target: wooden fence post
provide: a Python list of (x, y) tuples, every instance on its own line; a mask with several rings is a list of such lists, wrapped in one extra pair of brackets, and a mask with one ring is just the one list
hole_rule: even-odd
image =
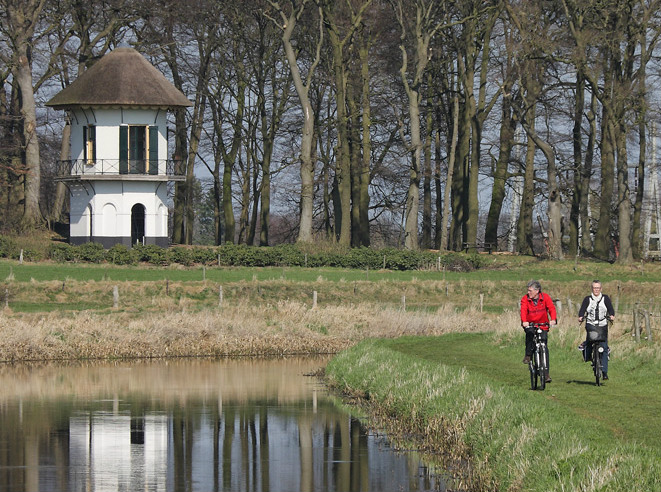
[(316, 309), (317, 305), (317, 290), (313, 291), (313, 300), (312, 309)]
[(401, 300), (401, 309), (404, 311), (406, 311), (406, 296), (404, 295), (402, 295)]
[(5, 290), (5, 308), (8, 308), (8, 306), (9, 292), (8, 287)]
[(557, 312), (557, 319), (561, 319), (563, 314), (562, 307), (562, 301), (559, 299), (555, 299), (555, 303), (557, 307), (556, 306)]
[(483, 310), (484, 299), (484, 295), (482, 292), (480, 295), (480, 311), (482, 314)]
[(113, 288), (113, 308), (118, 308), (119, 302), (119, 296), (118, 287), (116, 284)]
[(650, 311), (645, 309), (644, 313), (646, 332), (646, 337), (645, 337), (648, 342), (652, 341), (651, 323), (650, 316)]
[(620, 297), (621, 285), (620, 281), (618, 281), (617, 286), (617, 291), (614, 309), (616, 315), (619, 311), (619, 301)]
[(221, 284), (219, 287), (219, 307), (222, 307), (223, 301), (223, 288)]
[(639, 309), (639, 303), (636, 303), (634, 307), (633, 316), (633, 323), (634, 333), (633, 333), (636, 342), (640, 342)]

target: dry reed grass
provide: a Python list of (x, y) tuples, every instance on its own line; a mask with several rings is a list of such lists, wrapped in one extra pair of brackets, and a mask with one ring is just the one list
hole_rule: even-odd
[(409, 312), (374, 304), (322, 306), (312, 310), (307, 304), (296, 301), (282, 301), (260, 305), (245, 303), (220, 308), (199, 310), (194, 302), (184, 297), (177, 299), (151, 299), (153, 310), (142, 312), (131, 310), (103, 312), (81, 311), (13, 315), (8, 309), (0, 313), (0, 361), (63, 359), (247, 355), (284, 355), (314, 353), (335, 353), (363, 339), (373, 337), (395, 337), (403, 335), (435, 335), (455, 331), (484, 331), (493, 322), (476, 312), (459, 313), (449, 304), (434, 312)]
[[(365, 338), (489, 331), (506, 340), (521, 336), (517, 305), (521, 295), (522, 282), (462, 279), (452, 282), (440, 280), (327, 282), (300, 282), (288, 280), (242, 281), (227, 284), (223, 287), (224, 301), (219, 308), (219, 286), (212, 282), (150, 282), (78, 281), (74, 280), (10, 283), (9, 307), (0, 312), (0, 361), (144, 357), (241, 355), (273, 355), (315, 353), (334, 353)], [(553, 329), (554, 343), (574, 344), (584, 336), (574, 317), (587, 285), (584, 280), (564, 283), (545, 282), (545, 290), (564, 303), (559, 327)], [(630, 344), (631, 316), (623, 306), (632, 299), (644, 299), (650, 286), (634, 282), (604, 283), (608, 291), (622, 297), (618, 319), (611, 332), (611, 339)], [(13, 312), (11, 306), (21, 304), (35, 307), (38, 313)], [(113, 309), (113, 289), (117, 285), (120, 297), (119, 308)], [(312, 308), (312, 291), (319, 291), (318, 307)], [(53, 305), (69, 307), (71, 311), (51, 310)], [(484, 302), (484, 312), (480, 312), (480, 293)], [(405, 299), (406, 311), (401, 308)]]

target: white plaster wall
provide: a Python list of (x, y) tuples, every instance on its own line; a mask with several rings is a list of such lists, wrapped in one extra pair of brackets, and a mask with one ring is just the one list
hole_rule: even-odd
[[(136, 125), (157, 126), (159, 130), (158, 147), (158, 160), (166, 160), (168, 151), (167, 144), (167, 119), (165, 110), (114, 109), (74, 110), (71, 119), (72, 125), (70, 146), (72, 159), (83, 159), (84, 155), (83, 140), (83, 126), (96, 125), (96, 159), (119, 160), (119, 125)], [(160, 174), (165, 173), (164, 168)]]
[(86, 215), (87, 206), (91, 206), (93, 215), (92, 224), (92, 232), (95, 237), (131, 237), (131, 209), (137, 202), (145, 206), (145, 237), (167, 237), (167, 188), (165, 182), (119, 181), (95, 181), (94, 186), (95, 193), (88, 195), (82, 185), (76, 185), (72, 187), (70, 219), (70, 234), (74, 237), (88, 237), (90, 233), (89, 228), (89, 219)]
[[(70, 204), (70, 235), (74, 237), (89, 237), (89, 221), (86, 216), (87, 207), (92, 204), (92, 196), (88, 184), (86, 189), (83, 184), (74, 184), (70, 186), (71, 193)], [(92, 211), (94, 214), (94, 207)]]

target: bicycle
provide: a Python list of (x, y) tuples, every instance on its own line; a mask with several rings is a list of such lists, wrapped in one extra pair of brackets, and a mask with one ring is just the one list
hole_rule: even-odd
[(603, 373), (602, 359), (605, 349), (602, 343), (607, 341), (607, 326), (590, 326), (590, 328), (586, 330), (586, 341), (590, 342), (592, 346), (591, 355), (590, 353), (592, 367), (596, 384), (598, 386), (602, 385), (604, 372)]
[(541, 330), (541, 326), (549, 327), (549, 323), (532, 323), (528, 326), (533, 329), (533, 352), (529, 363), (529, 367), (531, 382), (531, 389), (535, 391), (538, 387), (544, 391), (549, 372), (548, 357), (548, 352), (546, 340), (542, 335), (545, 330)]

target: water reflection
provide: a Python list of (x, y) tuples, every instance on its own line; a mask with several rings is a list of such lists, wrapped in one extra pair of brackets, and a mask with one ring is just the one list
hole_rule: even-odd
[(330, 491), (443, 490), (443, 483), (425, 473), (414, 453), (398, 454), (388, 449), (386, 442), (366, 433), (358, 421), (338, 410), (315, 379), (303, 375), (326, 364), (323, 359), (253, 360), (193, 360), (29, 366), (0, 366), (0, 491), (245, 491)]

